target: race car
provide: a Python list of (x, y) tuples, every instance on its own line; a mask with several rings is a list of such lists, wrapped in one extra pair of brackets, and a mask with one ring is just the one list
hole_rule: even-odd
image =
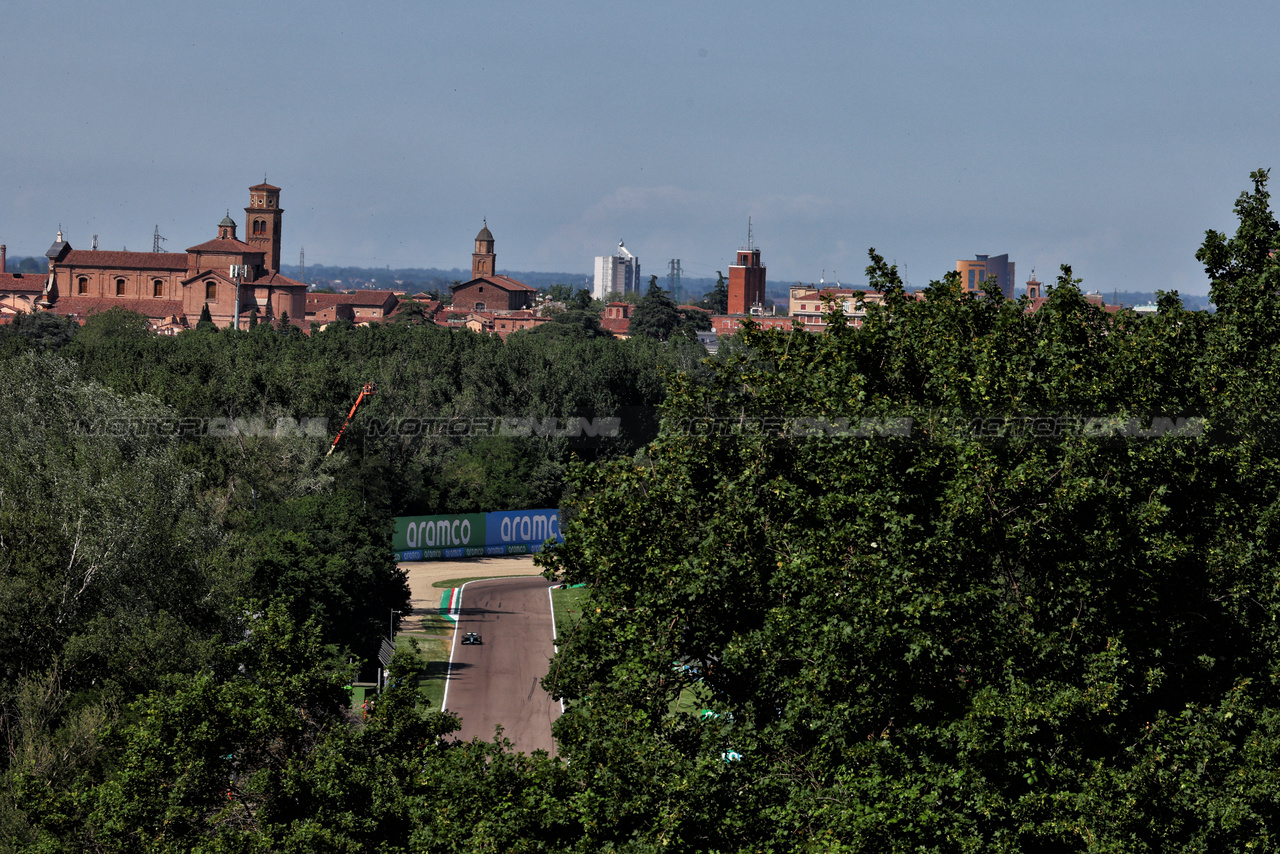
[(463, 635), (461, 642), (463, 644), (482, 644), (482, 638), (478, 633), (472, 632), (468, 632)]

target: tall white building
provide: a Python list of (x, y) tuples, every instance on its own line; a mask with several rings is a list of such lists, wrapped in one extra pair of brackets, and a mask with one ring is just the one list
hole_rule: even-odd
[(607, 300), (611, 294), (636, 293), (640, 291), (640, 263), (637, 257), (631, 254), (620, 239), (617, 253), (612, 256), (596, 256), (595, 261), (593, 296), (598, 299)]

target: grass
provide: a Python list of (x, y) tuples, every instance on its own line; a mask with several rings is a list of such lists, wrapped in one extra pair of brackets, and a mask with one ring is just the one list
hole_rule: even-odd
[(518, 574), (516, 575), (486, 575), (445, 580), (434, 582), (432, 586), (436, 588), (451, 588), (460, 587), (469, 582), (487, 580), (501, 578), (536, 577), (525, 574)]
[(555, 588), (552, 593), (557, 639), (564, 637), (571, 633), (581, 618), (583, 606), (582, 602), (588, 594), (588, 588), (581, 587)]
[(397, 650), (409, 650), (416, 654), (420, 663), (418, 687), (423, 691), (432, 709), (439, 710), (443, 701), (445, 683), (448, 671), (449, 654), (452, 641), (452, 634), (442, 636), (438, 635), (423, 636), (403, 634), (397, 636)]

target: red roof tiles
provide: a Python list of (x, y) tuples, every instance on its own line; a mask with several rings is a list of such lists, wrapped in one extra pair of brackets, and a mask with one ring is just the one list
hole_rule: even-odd
[(501, 274), (478, 277), (458, 285), (449, 285), (452, 291), (456, 291), (478, 282), (486, 282), (494, 285), (501, 289), (511, 292), (536, 292), (536, 288)]
[(9, 293), (39, 293), (43, 291), (47, 276), (42, 274), (0, 273), (0, 292)]
[(112, 269), (142, 269), (176, 271), (185, 271), (187, 267), (187, 257), (184, 253), (170, 252), (155, 253), (99, 250), (70, 250), (58, 265), (60, 267), (94, 267)]
[[(188, 248), (186, 251), (238, 253), (247, 253), (264, 254), (262, 250), (258, 250), (248, 244), (237, 239), (225, 238), (219, 238)], [(184, 259), (183, 267), (187, 266)]]
[(363, 290), (345, 294), (311, 293), (306, 294), (306, 310), (310, 311), (341, 304), (377, 307), (386, 306), (389, 301), (393, 307), (399, 300), (393, 292), (385, 290)]

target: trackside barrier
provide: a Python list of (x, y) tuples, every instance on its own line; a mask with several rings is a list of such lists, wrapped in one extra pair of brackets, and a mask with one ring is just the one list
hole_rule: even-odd
[(399, 561), (417, 561), (487, 556), (520, 555), (541, 552), (548, 541), (564, 542), (560, 530), (558, 508), (471, 514), (397, 517), (393, 542), (394, 558)]

